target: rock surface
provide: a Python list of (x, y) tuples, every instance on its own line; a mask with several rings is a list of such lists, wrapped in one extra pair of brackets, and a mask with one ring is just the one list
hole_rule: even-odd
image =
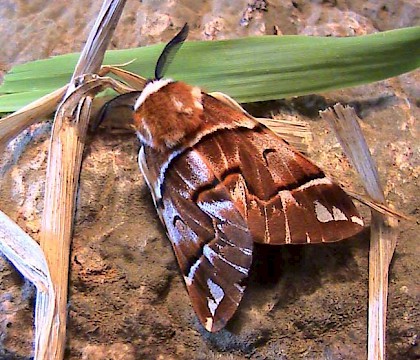
[[(67, 359), (259, 359), (366, 359), (368, 236), (368, 230), (355, 238), (331, 245), (269, 248), (262, 246), (257, 247), (249, 286), (237, 314), (224, 330), (216, 334), (208, 334), (199, 323), (191, 307), (168, 240), (153, 208), (151, 197), (137, 166), (138, 143), (133, 135), (117, 135), (99, 131), (86, 145), (78, 198), (71, 262)], [(417, 24), (419, 19), (419, 10), (417, 1), (278, 1), (233, 1), (217, 0), (202, 2), (186, 0), (169, 1), (129, 0), (113, 40), (111, 48), (125, 48), (167, 41), (187, 20), (192, 27), (191, 39), (218, 39), (271, 33), (344, 36), (358, 35)], [(308, 153), (312, 159), (347, 185), (360, 189), (348, 162), (343, 158), (337, 141), (317, 115), (318, 110), (338, 102), (354, 105), (362, 120), (362, 126), (380, 171), (387, 197), (402, 212), (418, 218), (420, 203), (418, 195), (420, 168), (418, 137), (418, 92), (419, 71), (370, 85), (314, 96), (310, 96), (249, 107), (255, 114), (266, 115), (272, 111), (295, 116), (309, 123), (315, 136)], [(17, 63), (80, 50), (99, 10), (102, 1), (3, 0), (0, 9), (0, 65), (3, 72)], [(50, 123), (44, 122), (27, 129), (11, 144), (0, 160), (0, 208), (37, 240), (42, 209)], [(419, 227), (405, 222), (399, 229), (399, 241), (391, 269), (387, 337), (388, 359), (418, 359), (419, 301)], [(34, 290), (4, 258), (0, 258), (0, 359), (30, 359), (32, 351)]]

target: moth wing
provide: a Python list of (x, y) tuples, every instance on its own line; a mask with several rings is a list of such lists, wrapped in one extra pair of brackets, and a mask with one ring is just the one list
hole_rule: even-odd
[(200, 152), (192, 149), (184, 152), (177, 159), (172, 161), (170, 168), (166, 169), (162, 192), (150, 186), (157, 175), (154, 171), (155, 167), (149, 167), (146, 163), (152, 164), (156, 161), (151, 154), (140, 156), (140, 165), (151, 190), (161, 219), (165, 226), (186, 284), (193, 307), (199, 319), (208, 331), (214, 332), (222, 329), (235, 312), (246, 288), (243, 282), (247, 277), (252, 260), (253, 241), (242, 215), (235, 206), (227, 188), (215, 178), (213, 171)]
[[(338, 241), (359, 233), (363, 228), (363, 222), (350, 197), (336, 184), (324, 174), (322, 170), (276, 135), (270, 130), (264, 127), (250, 142), (249, 146), (265, 147), (259, 153), (255, 153), (255, 162), (250, 166), (244, 165), (243, 177), (257, 189), (257, 194), (250, 195), (247, 201), (249, 211), (247, 217), (255, 241), (269, 244), (302, 243), (317, 243)], [(255, 181), (255, 172), (262, 173), (260, 179), (268, 179), (263, 183)], [(245, 165), (250, 158), (245, 156), (243, 160)]]
[(160, 153), (146, 146), (142, 149), (139, 159), (140, 167), (151, 190), (160, 218), (165, 225), (183, 275), (195, 312), (208, 331), (217, 331), (224, 327), (237, 309), (245, 288), (244, 283), (251, 265), (253, 241), (270, 244), (283, 244), (314, 243), (336, 241), (353, 235), (363, 229), (363, 224), (350, 198), (315, 165), (268, 129), (243, 113), (238, 111), (203, 93), (204, 127), (196, 136), (186, 140), (185, 144), (170, 152)]
[[(212, 136), (196, 145), (200, 152), (207, 155), (213, 169), (220, 169), (216, 175), (229, 191), (236, 207), (245, 219), (255, 242), (271, 244), (289, 244), (332, 242), (347, 238), (361, 231), (363, 223), (351, 199), (338, 185), (334, 183), (314, 164), (266, 127), (255, 121), (255, 128), (239, 127), (233, 131), (229, 130), (214, 132)], [(217, 116), (217, 100), (207, 97), (207, 113), (209, 118)], [(236, 118), (241, 117), (245, 119), (246, 115), (237, 113)]]

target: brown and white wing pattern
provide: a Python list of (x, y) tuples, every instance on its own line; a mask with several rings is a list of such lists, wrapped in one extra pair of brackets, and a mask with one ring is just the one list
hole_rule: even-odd
[(268, 129), (246, 115), (235, 110), (208, 95), (203, 94), (203, 117), (201, 127), (177, 146), (166, 151), (157, 150), (146, 145), (142, 147), (139, 158), (139, 164), (150, 189), (161, 220), (165, 225), (183, 275), (194, 308), (200, 320), (208, 331), (219, 331), (233, 315), (242, 297), (245, 287), (244, 283), (251, 265), (253, 242), (272, 244), (294, 244), (336, 241), (354, 235), (362, 229), (363, 224), (350, 198), (317, 167)]
[[(150, 148), (143, 148), (140, 157), (140, 165), (152, 191), (157, 209), (162, 221), (165, 225), (185, 281), (194, 309), (202, 323), (208, 331), (217, 331), (224, 327), (236, 310), (242, 297), (245, 288), (243, 281), (247, 278), (252, 259), (253, 241), (244, 219), (234, 203), (226, 186), (218, 181), (202, 153), (194, 149), (186, 150), (173, 159), (167, 168), (160, 166), (159, 154)], [(156, 177), (157, 173), (150, 173), (158, 170), (165, 171), (164, 181), (158, 190), (149, 182)]]
[(208, 156), (208, 161), (216, 171), (216, 175), (229, 191), (236, 206), (243, 216), (255, 242), (271, 244), (292, 244), (330, 242), (347, 238), (361, 231), (363, 224), (352, 201), (339, 186), (335, 184), (315, 165), (262, 125), (258, 125), (255, 129), (243, 129), (220, 131), (196, 145), (197, 149)]

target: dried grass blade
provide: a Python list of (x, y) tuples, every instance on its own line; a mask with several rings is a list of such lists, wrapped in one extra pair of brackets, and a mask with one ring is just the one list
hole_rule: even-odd
[(0, 150), (12, 139), (19, 134), (22, 130), (36, 122), (41, 118), (49, 115), (55, 111), (63, 96), (67, 90), (67, 85), (31, 103), (10, 115), (0, 119)]
[(45, 347), (46, 359), (62, 359), (64, 355), (67, 311), (67, 294), (70, 247), (73, 224), (74, 207), (85, 136), (88, 120), (86, 106), (90, 106), (90, 101), (75, 105), (78, 107), (83, 107), (83, 111), (77, 111), (74, 117), (69, 116), (67, 112), (63, 111), (68, 105), (67, 101), (58, 110), (53, 131), (47, 170), (44, 206), (41, 229), (41, 246), (44, 251), (50, 268), (55, 270), (51, 273), (56, 296), (56, 310), (54, 314), (54, 321)]
[(416, 219), (400, 212), (390, 207), (385, 204), (377, 202), (369, 197), (361, 195), (350, 190), (344, 189), (348, 195), (363, 204), (380, 213), (385, 216), (387, 215), (393, 217), (397, 220), (404, 221), (408, 221), (416, 224)]
[(6, 215), (0, 211), (0, 252), (4, 254), (24, 277), (35, 285), (37, 290), (35, 318), (35, 359), (45, 359), (45, 354), (41, 353), (43, 347), (41, 345), (44, 341), (45, 336), (49, 334), (52, 324), (54, 310), (55, 296), (47, 263), (43, 252), (40, 246), (14, 222)]
[(41, 291), (48, 292), (49, 282), (49, 272), (45, 257), (39, 245), (12, 220), (0, 210), (0, 251), (8, 258), (24, 277), (30, 281)]
[[(54, 112), (61, 101), (68, 88), (68, 84), (48, 94), (27, 105), (10, 115), (0, 119), (0, 150), (12, 139), (19, 134), (22, 130), (36, 122), (41, 118), (49, 115)], [(98, 28), (107, 21), (106, 17), (108, 17), (114, 12), (115, 16), (120, 17), (123, 7), (123, 2), (119, 2), (106, 9), (105, 14), (105, 19), (94, 25), (98, 26), (91, 32), (87, 42), (90, 46), (86, 47), (81, 54), (80, 59), (76, 66), (76, 69), (73, 75), (73, 79), (85, 73), (94, 72), (93, 69), (99, 70), (103, 59), (103, 55), (92, 61), (92, 58), (86, 57), (86, 55), (99, 50), (108, 43), (104, 43), (104, 31), (97, 32)], [(129, 72), (125, 70), (110, 66), (100, 68), (102, 69), (98, 71), (104, 74), (111, 72), (126, 79), (142, 89), (145, 83), (145, 79)], [(116, 28), (114, 23), (111, 28)]]
[[(396, 234), (392, 227), (396, 225), (395, 219), (386, 217), (375, 210), (371, 210), (372, 215), (371, 226), (371, 233), (369, 257), (369, 287), (368, 342), (368, 360), (384, 360), (386, 356), (386, 344), (385, 339), (389, 265), (396, 247)], [(354, 109), (337, 104), (333, 109), (322, 112), (321, 116), (329, 122), (341, 144), (345, 153), (357, 170), (367, 193), (376, 202), (385, 204), (385, 198), (379, 180), (378, 173), (359, 125), (357, 116)]]
[[(109, 73), (111, 73), (117, 76), (121, 79), (128, 83), (128, 84), (136, 90), (141, 90), (143, 89), (145, 85), (147, 80), (143, 77), (116, 66), (112, 66), (107, 65), (103, 66), (102, 66), (100, 72), (99, 70), (99, 75), (104, 76), (108, 74)], [(119, 65), (122, 66), (124, 65)]]
[[(93, 27), (89, 34), (87, 41), (81, 53), (72, 77), (72, 81), (73, 81), (80, 76), (87, 73), (95, 73), (99, 71), (103, 61), (106, 49), (107, 49), (110, 39), (114, 31), (126, 2), (125, 0), (121, 0), (117, 1), (113, 0), (105, 0)], [(95, 57), (91, 55), (95, 53)]]
[(257, 120), (269, 128), (283, 139), (287, 141), (291, 145), (299, 151), (305, 153), (307, 152), (308, 148), (308, 144), (312, 139), (312, 133), (307, 123), (299, 120), (293, 121), (277, 118), (257, 118)]
[[(78, 180), (81, 166), (82, 156), (92, 102), (92, 98), (84, 93), (80, 88), (76, 88), (76, 76), (85, 73), (98, 71), (105, 51), (126, 1), (106, 0), (103, 5), (84, 49), (73, 76), (73, 81), (68, 88), (65, 99), (56, 113), (51, 140), (46, 179), (44, 207), (41, 229), (41, 246), (44, 251), (50, 269), (54, 269), (52, 280), (56, 296), (54, 319), (50, 333), (46, 341), (42, 344), (46, 359), (57, 360), (63, 359), (64, 355), (67, 313), (67, 294), (70, 248)], [(75, 92), (81, 95), (78, 99), (71, 95)]]

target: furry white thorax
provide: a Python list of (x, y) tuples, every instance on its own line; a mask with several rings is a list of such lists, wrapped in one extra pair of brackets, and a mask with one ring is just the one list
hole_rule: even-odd
[(158, 91), (163, 87), (174, 81), (171, 79), (158, 79), (148, 83), (142, 91), (136, 102), (134, 106), (134, 111), (138, 110), (139, 108), (147, 98), (149, 96), (154, 93)]

